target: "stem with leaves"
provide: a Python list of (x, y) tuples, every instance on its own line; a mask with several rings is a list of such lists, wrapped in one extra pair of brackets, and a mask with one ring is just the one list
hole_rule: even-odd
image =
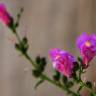
[[(40, 74), (40, 78), (47, 81), (56, 86), (62, 89), (63, 90), (65, 90), (69, 93), (75, 96), (80, 96), (78, 94), (74, 92), (63, 86), (59, 83), (58, 83), (51, 79), (46, 75), (45, 76), (42, 72), (42, 74)], [(35, 65), (37, 65), (28, 54), (27, 52), (23, 52), (22, 50), (19, 50), (23, 55), (33, 66), (33, 67), (37, 68), (37, 66)], [(19, 36), (17, 32), (15, 30), (15, 33), (14, 33), (18, 41), (18, 44), (21, 44), (22, 42), (22, 41)]]
[[(31, 63), (33, 67), (34, 68), (33, 73), (35, 77), (39, 77), (40, 79), (40, 80), (36, 85), (36, 87), (40, 84), (45, 81), (45, 80), (54, 85), (65, 91), (69, 94), (73, 96), (81, 96), (80, 93), (81, 89), (85, 88), (89, 89), (87, 90), (90, 91), (91, 95), (89, 96), (96, 96), (96, 92), (93, 91), (91, 82), (86, 82), (86, 83), (82, 81), (81, 76), (84, 72), (83, 73), (82, 63), (79, 57), (79, 61), (82, 64), (77, 63), (79, 62), (75, 62), (76, 63), (74, 69), (73, 78), (72, 76), (73, 80), (73, 81), (71, 81), (67, 80), (67, 78), (63, 76), (62, 75), (63, 80), (62, 78), (63, 85), (61, 82), (59, 79), (60, 79), (60, 73), (56, 72), (55, 76), (54, 74), (54, 79), (49, 78), (46, 74), (43, 73), (46, 63), (46, 62), (45, 58), (37, 57), (35, 61), (29, 56), (28, 51), (29, 46), (28, 41), (26, 37), (22, 38), (20, 38), (19, 33), (18, 35), (17, 28), (18, 28), (21, 15), (21, 14), (23, 11), (23, 10), (22, 8), (20, 12), (17, 16), (17, 21), (15, 24), (13, 18), (12, 21), (8, 27), (10, 28), (12, 32), (15, 36), (17, 40), (17, 44), (16, 42), (15, 47), (30, 63)], [(77, 81), (75, 82), (80, 85), (78, 90), (77, 91), (77, 92), (72, 91), (71, 88), (74, 85), (74, 81)], [(78, 76), (77, 74), (78, 71)]]

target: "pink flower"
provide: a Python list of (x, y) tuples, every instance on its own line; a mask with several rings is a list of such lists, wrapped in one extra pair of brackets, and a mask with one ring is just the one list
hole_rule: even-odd
[(7, 11), (7, 10), (4, 4), (2, 3), (0, 3), (0, 22), (1, 20), (4, 24), (9, 25), (11, 21), (12, 18), (11, 17)]
[(65, 51), (55, 48), (56, 49), (51, 49), (49, 52), (49, 54), (53, 64), (53, 66), (57, 71), (61, 73), (67, 77), (71, 77), (72, 75), (74, 65), (73, 62), (75, 62), (75, 59), (72, 55)]
[(91, 35), (84, 33), (80, 35), (77, 39), (76, 44), (80, 51), (80, 53), (82, 57), (83, 61), (83, 65), (86, 67), (88, 67), (89, 62), (93, 59), (94, 56), (96, 56), (96, 35), (94, 34)]

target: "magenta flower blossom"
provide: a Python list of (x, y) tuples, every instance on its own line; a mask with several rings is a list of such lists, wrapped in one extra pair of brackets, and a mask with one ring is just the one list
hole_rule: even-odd
[(86, 67), (88, 67), (89, 63), (93, 58), (96, 54), (96, 34), (88, 35), (90, 34), (84, 33), (80, 35), (77, 39), (77, 40), (76, 44), (80, 51), (81, 57), (82, 55), (83, 65)]
[(2, 3), (0, 3), (0, 22), (1, 20), (4, 24), (9, 25), (9, 24), (11, 21), (11, 17), (7, 11), (7, 10), (4, 4)]
[(75, 59), (72, 55), (65, 51), (55, 48), (56, 49), (51, 49), (49, 52), (49, 54), (53, 64), (53, 66), (57, 71), (61, 73), (67, 77), (71, 77), (72, 75), (73, 70), (74, 66), (74, 63), (72, 62), (75, 62)]

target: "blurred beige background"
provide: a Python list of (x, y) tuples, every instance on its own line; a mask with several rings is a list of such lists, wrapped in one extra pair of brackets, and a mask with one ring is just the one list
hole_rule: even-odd
[[(19, 12), (19, 8), (23, 6), (25, 10), (22, 17), (21, 22), (20, 28), (18, 30), (22, 36), (26, 35), (28, 37), (30, 45), (30, 49), (29, 53), (33, 58), (37, 55), (40, 54), (43, 56), (48, 56), (48, 50), (51, 48), (56, 47), (61, 48), (70, 52), (76, 56), (77, 56), (79, 52), (77, 50), (75, 46), (75, 42), (76, 36), (85, 31), (89, 33), (94, 32), (96, 32), (96, 0), (0, 0), (0, 1), (5, 2), (6, 6), (7, 6), (10, 13), (15, 17), (18, 12)], [(64, 92), (61, 90), (52, 85), (51, 85), (47, 82), (46, 82), (39, 87), (38, 90), (34, 90), (34, 86), (37, 81), (34, 77), (31, 76), (31, 65), (21, 56), (14, 50), (14, 37), (11, 33), (9, 29), (7, 29), (5, 25), (0, 24), (0, 96), (50, 96), (65, 96)], [(88, 78), (92, 80), (95, 80), (95, 69), (96, 65), (92, 64), (94, 65), (89, 68), (90, 70), (86, 73), (86, 78)], [(52, 72), (52, 65), (48, 64), (46, 71), (50, 76)]]

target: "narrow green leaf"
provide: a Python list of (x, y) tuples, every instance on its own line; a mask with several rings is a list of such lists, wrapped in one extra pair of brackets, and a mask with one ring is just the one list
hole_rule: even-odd
[(21, 16), (24, 10), (25, 9), (21, 8), (19, 13), (17, 15), (17, 19), (15, 24), (15, 28), (19, 27), (19, 23), (21, 18)]
[(82, 90), (83, 86), (80, 86), (77, 91), (78, 92), (80, 92)]
[(44, 80), (42, 78), (41, 80), (37, 82), (34, 88), (35, 89), (37, 89), (38, 86), (44, 82)]

